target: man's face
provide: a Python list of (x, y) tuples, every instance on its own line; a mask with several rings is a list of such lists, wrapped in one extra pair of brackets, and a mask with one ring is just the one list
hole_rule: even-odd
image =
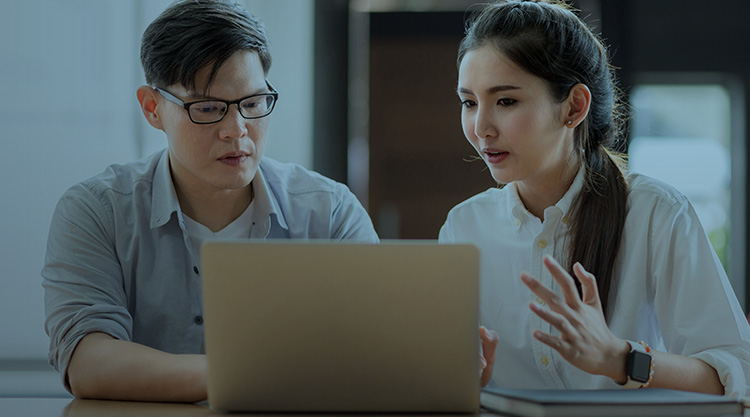
[[(264, 150), (270, 116), (256, 119), (246, 119), (242, 117), (236, 104), (230, 105), (221, 121), (211, 124), (194, 124), (185, 109), (159, 96), (157, 110), (168, 139), (171, 173), (178, 191), (201, 194), (209, 196), (219, 192), (241, 189), (249, 186), (257, 171)], [(256, 94), (269, 92), (260, 60), (257, 53), (252, 51), (238, 51), (221, 66), (208, 90), (204, 93), (210, 72), (211, 64), (196, 74), (195, 92), (179, 84), (168, 86), (167, 90), (185, 102), (212, 99), (232, 101)]]

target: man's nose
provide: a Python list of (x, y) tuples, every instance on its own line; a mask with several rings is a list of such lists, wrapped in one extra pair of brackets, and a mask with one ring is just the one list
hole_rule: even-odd
[(220, 134), (222, 139), (234, 139), (242, 137), (247, 134), (247, 120), (241, 114), (239, 110), (239, 104), (234, 103), (227, 108), (227, 112), (219, 123), (221, 124), (221, 130)]

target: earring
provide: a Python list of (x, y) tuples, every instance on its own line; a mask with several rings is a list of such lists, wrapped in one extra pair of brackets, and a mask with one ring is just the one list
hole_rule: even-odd
[(569, 120), (565, 123), (569, 126), (573, 124), (573, 121), (571, 120)]

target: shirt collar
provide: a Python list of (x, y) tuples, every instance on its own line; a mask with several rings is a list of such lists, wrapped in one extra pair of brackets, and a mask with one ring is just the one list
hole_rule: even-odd
[[(585, 173), (585, 167), (581, 165), (571, 185), (565, 195), (554, 205), (562, 214), (563, 223), (567, 224), (569, 217), (568, 213), (576, 196), (582, 191)], [(507, 199), (508, 209), (516, 220), (514, 222), (516, 226), (519, 226), (533, 216), (526, 208), (520, 198), (516, 183), (508, 184), (510, 194), (510, 198)]]
[[(260, 164), (253, 180), (253, 188), (255, 209), (254, 222), (267, 222), (271, 220), (272, 215), (275, 217), (279, 225), (284, 229), (289, 229), (280, 206), (276, 198), (271, 195), (270, 188), (267, 182), (262, 165)], [(266, 233), (270, 230), (267, 227)]]
[(170, 220), (172, 213), (179, 212), (179, 202), (172, 181), (169, 165), (169, 154), (168, 149), (165, 149), (162, 154), (156, 166), (153, 178), (152, 195), (151, 194), (152, 207), (150, 225), (152, 229), (162, 226)]
[[(150, 224), (151, 229), (165, 225), (171, 219), (172, 213), (180, 213), (179, 202), (172, 180), (169, 165), (169, 154), (167, 149), (163, 153), (158, 162), (154, 172), (152, 192), (152, 210)], [(266, 224), (264, 235), (270, 230), (270, 224), (271, 214), (275, 217), (279, 225), (285, 229), (289, 228), (277, 200), (272, 196), (261, 165), (259, 167), (253, 182), (254, 202), (255, 206), (253, 220), (254, 224)]]
[(525, 207), (519, 196), (516, 184), (512, 183), (507, 186), (510, 198), (507, 199), (508, 209), (509, 211), (515, 219), (513, 224), (517, 227), (527, 220), (531, 215)]
[(585, 176), (585, 169), (583, 164), (581, 164), (572, 184), (566, 193), (556, 205), (560, 210), (564, 216), (563, 219), (568, 218), (570, 214), (568, 214), (575, 199), (582, 190)]

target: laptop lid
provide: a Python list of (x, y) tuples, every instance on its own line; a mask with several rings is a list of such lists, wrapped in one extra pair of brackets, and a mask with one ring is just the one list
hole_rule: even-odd
[(380, 244), (360, 244), (320, 241), (243, 241), (209, 241), (202, 246), (205, 340), (208, 365), (208, 400), (212, 408), (223, 411), (346, 412), (473, 412), (479, 409), (479, 364), (478, 306), (479, 250), (472, 245), (439, 245), (433, 241), (385, 241)]

